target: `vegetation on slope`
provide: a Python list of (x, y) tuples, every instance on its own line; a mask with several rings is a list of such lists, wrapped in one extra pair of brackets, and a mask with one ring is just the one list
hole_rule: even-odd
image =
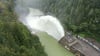
[(59, 18), (59, 19), (62, 23), (65, 29), (67, 29), (67, 30), (72, 32), (77, 35), (81, 35), (79, 34), (86, 36), (84, 37), (89, 37), (95, 39), (100, 42), (100, 0), (42, 0), (44, 1), (44, 5), (43, 3), (44, 8), (42, 10), (45, 12), (50, 12), (54, 14), (55, 14), (55, 16)]
[[(44, 49), (41, 44), (37, 36), (36, 35), (32, 35), (29, 31), (23, 24), (18, 21), (17, 22), (17, 17), (14, 11), (13, 12), (13, 8), (11, 4), (13, 3), (14, 0), (9, 0), (5, 1), (7, 0), (2, 1), (4, 0), (0, 1), (0, 56), (47, 56), (45, 52), (44, 53)], [(11, 1), (12, 3), (10, 3)]]

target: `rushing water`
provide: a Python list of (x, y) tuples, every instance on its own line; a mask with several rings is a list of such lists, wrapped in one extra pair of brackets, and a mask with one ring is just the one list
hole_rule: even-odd
[[(69, 52), (69, 51), (65, 49), (59, 44), (57, 40), (60, 40), (64, 35), (64, 31), (62, 26), (58, 20), (54, 17), (49, 15), (43, 16), (43, 13), (42, 12), (37, 10), (38, 9), (34, 9), (30, 8), (30, 12), (28, 16), (26, 16), (26, 18), (24, 19), (26, 19), (24, 23), (27, 25), (25, 26), (28, 26), (30, 30), (31, 30), (33, 34), (37, 34), (39, 37), (40, 41), (44, 47), (45, 51), (48, 55), (49, 56), (73, 56), (73, 54)], [(34, 12), (39, 12), (36, 14), (34, 14)]]
[(44, 13), (38, 9), (35, 8), (41, 8), (40, 5), (41, 5), (43, 1), (41, 0), (16, 0), (16, 5), (15, 10), (18, 14), (19, 16), (19, 20), (25, 24), (34, 35), (35, 33), (40, 31), (45, 32), (54, 37), (55, 39), (60, 40), (64, 35), (64, 30), (62, 26), (58, 20), (56, 19), (58, 18), (48, 15), (44, 15)]
[[(54, 37), (55, 39), (60, 40), (62, 36), (63, 38), (64, 35), (64, 31), (62, 26), (58, 20), (56, 19), (57, 18), (49, 15), (44, 16), (42, 12), (37, 10), (38, 9), (34, 9), (30, 8), (30, 12), (28, 16), (27, 15), (26, 19), (27, 27), (28, 25), (31, 29), (32, 33), (35, 33), (41, 31), (45, 32)], [(36, 13), (36, 11), (40, 14), (34, 14), (35, 11)]]
[[(73, 54), (69, 52), (69, 51), (64, 49), (58, 42), (58, 40), (60, 40), (64, 35), (64, 30), (62, 26), (59, 21), (59, 20), (56, 19), (58, 18), (48, 15), (44, 15), (44, 13), (37, 9), (33, 9), (31, 8), (36, 8), (40, 7), (41, 3), (42, 0), (16, 0), (16, 5), (15, 10), (18, 14), (19, 15), (19, 19), (23, 24), (27, 26), (32, 33), (33, 34), (37, 34), (38, 35), (41, 42), (44, 47), (45, 50), (48, 55), (49, 56), (73, 56)], [(44, 31), (46, 33), (43, 33)], [(28, 10), (29, 7), (29, 12)], [(41, 31), (42, 33), (40, 33)]]

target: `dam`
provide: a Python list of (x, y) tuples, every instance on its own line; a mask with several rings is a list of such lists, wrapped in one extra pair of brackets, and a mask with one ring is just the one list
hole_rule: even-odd
[[(96, 49), (85, 41), (84, 40), (84, 39), (77, 38), (72, 35), (69, 33), (65, 33), (64, 29), (63, 29), (62, 25), (58, 19), (56, 17), (48, 15), (44, 15), (44, 13), (38, 9), (36, 9), (33, 7), (39, 3), (35, 4), (37, 3), (34, 3), (39, 1), (35, 0), (31, 0), (30, 2), (28, 2), (24, 0), (17, 0), (17, 4), (18, 3), (16, 7), (17, 12), (19, 16), (19, 20), (25, 25), (26, 25), (29, 30), (30, 30), (32, 34), (34, 34), (38, 35), (41, 42), (44, 47), (45, 50), (48, 55), (49, 56), (100, 56), (100, 52), (99, 52), (97, 47)], [(38, 32), (44, 32), (47, 34), (41, 33), (41, 34)], [(62, 46), (59, 45), (61, 44)], [(32, 1), (33, 1), (34, 1), (33, 3)], [(23, 4), (24, 3), (26, 4)]]
[[(77, 37), (79, 38), (77, 38), (69, 33), (67, 31), (65, 35), (62, 39), (60, 39), (59, 43), (65, 48), (70, 50), (71, 51), (75, 54), (77, 55), (75, 56), (100, 56), (100, 51), (99, 47), (98, 47), (94, 45), (90, 45), (89, 43), (93, 44), (87, 40), (83, 38)], [(93, 47), (94, 46), (96, 47)]]
[(44, 47), (45, 51), (48, 55), (49, 56), (74, 56), (74, 54), (62, 47), (58, 42), (63, 36), (64, 38), (65, 33), (64, 35), (64, 30), (61, 24), (57, 18), (49, 15), (44, 15), (40, 10), (32, 8), (29, 8), (29, 14), (23, 19), (25, 20), (20, 22), (23, 22), (24, 26), (25, 24), (31, 32), (33, 34), (37, 34), (35, 35), (39, 36), (40, 41)]
[(65, 48), (73, 53), (77, 56), (100, 56), (100, 52), (98, 51), (90, 45), (85, 41), (83, 40), (85, 39), (76, 38), (76, 37), (72, 35), (68, 32), (65, 33), (65, 32), (62, 26), (58, 20), (56, 19), (58, 18), (48, 15), (43, 15), (43, 13), (37, 9), (29, 8), (29, 13), (26, 17), (25, 20), (27, 21), (23, 22), (29, 29), (32, 33), (33, 34), (37, 34), (39, 32), (45, 32), (49, 35), (55, 39)]

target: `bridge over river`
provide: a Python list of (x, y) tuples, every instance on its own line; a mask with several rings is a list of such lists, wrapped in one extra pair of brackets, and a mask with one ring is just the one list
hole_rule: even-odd
[[(83, 38), (77, 38), (68, 33), (66, 33), (66, 36), (62, 38), (59, 42), (61, 44), (67, 49), (71, 50), (74, 54), (75, 52), (77, 56), (100, 56), (100, 49), (96, 46), (91, 43), (87, 42), (89, 41)], [(78, 54), (77, 55), (77, 53), (78, 53)]]

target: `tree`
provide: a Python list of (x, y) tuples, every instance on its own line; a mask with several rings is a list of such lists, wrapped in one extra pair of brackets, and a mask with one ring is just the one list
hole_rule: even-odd
[[(5, 9), (4, 7), (2, 13), (0, 13), (0, 56), (47, 56), (47, 55), (44, 51), (44, 49), (40, 42), (38, 38), (38, 36), (34, 35), (32, 35), (25, 25), (24, 25), (20, 22), (17, 20), (17, 17), (14, 11), (13, 10), (12, 12), (12, 8), (9, 8), (9, 6), (12, 6), (5, 3), (3, 2), (5, 1), (3, 0), (2, 3), (3, 4), (5, 5)], [(6, 1), (8, 2), (6, 3), (11, 3), (12, 4), (12, 1), (14, 0), (4, 0)], [(9, 9), (10, 9), (11, 9), (10, 11)]]
[(100, 23), (99, 25), (100, 21), (100, 1), (98, 0), (59, 0), (61, 1), (57, 0), (48, 0), (45, 2), (49, 4), (46, 5), (46, 3), (44, 7), (47, 9), (43, 9), (43, 11), (50, 12), (56, 15), (57, 18), (58, 16), (58, 18), (62, 23), (63, 27), (64, 25), (65, 30), (68, 29), (66, 30), (71, 31), (75, 34), (78, 35), (82, 34), (86, 36), (87, 37), (89, 37), (95, 39), (100, 42), (100, 37), (99, 39), (100, 34), (99, 36), (100, 32)]

